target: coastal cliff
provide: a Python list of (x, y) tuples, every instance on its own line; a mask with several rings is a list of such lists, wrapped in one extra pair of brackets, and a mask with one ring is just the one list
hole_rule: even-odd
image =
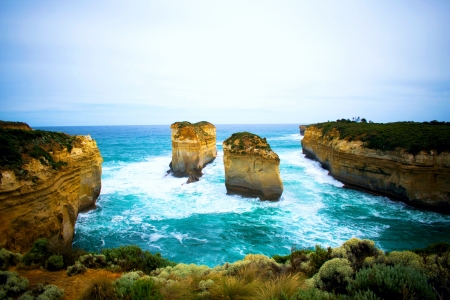
[(198, 181), (202, 174), (201, 172), (205, 165), (213, 161), (217, 157), (216, 140), (216, 129), (214, 125), (208, 122), (191, 123), (186, 121), (184, 122), (176, 122), (171, 125), (172, 153), (172, 160), (170, 164), (170, 170), (175, 177), (189, 177), (187, 183)]
[(228, 193), (249, 196), (258, 197), (262, 200), (278, 200), (283, 192), (283, 184), (280, 175), (279, 168), (280, 160), (278, 156), (270, 147), (265, 138), (263, 139), (256, 135), (248, 132), (233, 133), (233, 135), (223, 142), (225, 177), (225, 184)]
[(0, 127), (0, 138), (2, 143), (0, 167), (0, 246), (22, 253), (28, 250), (37, 238), (47, 238), (66, 246), (71, 245), (73, 239), (75, 223), (79, 212), (94, 207), (101, 188), (102, 158), (95, 141), (89, 136), (70, 136), (66, 134), (46, 131), (7, 127)]
[[(349, 187), (365, 190), (369, 192), (388, 196), (414, 206), (442, 212), (450, 213), (450, 155), (442, 143), (437, 142), (436, 146), (429, 146), (423, 142), (425, 137), (420, 139), (421, 146), (416, 143), (408, 145), (408, 152), (405, 148), (392, 146), (388, 148), (390, 143), (402, 141), (403, 136), (395, 136), (395, 126), (402, 130), (402, 135), (407, 135), (408, 140), (413, 139), (419, 125), (412, 127), (412, 124), (399, 124), (390, 125), (391, 136), (382, 137), (382, 128), (378, 125), (363, 124), (368, 130), (352, 134), (349, 126), (357, 126), (351, 124), (346, 127), (336, 128), (312, 125), (308, 127), (301, 142), (304, 154), (309, 158), (319, 161), (326, 170), (334, 177)], [(429, 135), (433, 133), (432, 129), (425, 127), (425, 132)], [(427, 137), (431, 140), (443, 138), (441, 137)], [(436, 128), (436, 132), (446, 133), (442, 130)], [(420, 147), (433, 149), (416, 150)], [(388, 149), (380, 150), (383, 146)], [(372, 126), (375, 130), (369, 130)], [(385, 140), (385, 144), (379, 142)]]

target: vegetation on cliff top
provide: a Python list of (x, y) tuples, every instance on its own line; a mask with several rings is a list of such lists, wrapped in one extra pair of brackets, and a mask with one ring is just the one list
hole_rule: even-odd
[(439, 153), (447, 151), (450, 151), (450, 123), (433, 121), (420, 123), (416, 122), (377, 123), (355, 122), (348, 120), (342, 119), (335, 122), (329, 122), (314, 124), (310, 125), (322, 129), (323, 136), (325, 136), (334, 129), (338, 131), (341, 139), (346, 139), (350, 141), (357, 140), (364, 142), (364, 146), (371, 149), (386, 151), (392, 151), (398, 148), (402, 148), (412, 154), (416, 154), (423, 150), (427, 151), (434, 150)]
[[(117, 249), (108, 249), (100, 254), (81, 252), (74, 266), (70, 266), (67, 270), (69, 276), (78, 274), (77, 281), (81, 279), (86, 268), (105, 268), (117, 272), (124, 272), (120, 278), (112, 282), (96, 281), (82, 293), (81, 299), (271, 299), (285, 300), (320, 299), (450, 299), (450, 243), (433, 244), (423, 249), (411, 251), (393, 251), (389, 253), (378, 249), (373, 241), (352, 238), (336, 248), (316, 246), (314, 250), (297, 250), (293, 248), (290, 255), (270, 258), (259, 254), (249, 254), (242, 260), (213, 267), (172, 263), (157, 255), (151, 254), (154, 264), (147, 265), (142, 254), (147, 252), (136, 246), (123, 246)], [(27, 281), (11, 272), (0, 274), (0, 289), (17, 290), (16, 298), (28, 288), (23, 283), (20, 291), (12, 286)], [(4, 270), (11, 264), (19, 264), (18, 269), (25, 267), (18, 261), (18, 255), (0, 248), (0, 265)], [(51, 257), (49, 251), (50, 247), (44, 247), (45, 241), (40, 239), (31, 251), (35, 257)], [(3, 286), (2, 276), (14, 279), (7, 286)], [(74, 269), (82, 271), (73, 273)], [(127, 267), (123, 269), (120, 264)]]
[[(204, 131), (202, 127), (208, 125), (214, 126), (214, 125), (206, 121), (202, 121), (195, 123), (191, 123), (187, 121), (183, 121), (181, 122), (176, 122), (171, 125), (171, 127), (177, 127), (175, 128), (181, 129), (185, 127), (189, 127), (193, 129), (196, 135), (201, 137), (205, 137), (209, 135), (206, 131)], [(174, 137), (179, 139), (180, 133), (181, 132), (177, 132), (179, 133)]]
[(272, 151), (272, 150), (266, 139), (259, 136), (255, 134), (248, 132), (238, 132), (233, 134), (223, 142), (225, 145), (230, 146), (230, 153), (242, 153), (248, 150), (258, 149), (263, 150)]
[[(38, 159), (42, 164), (51, 166), (56, 171), (66, 164), (65, 162), (55, 161), (50, 153), (55, 150), (61, 150), (65, 148), (70, 152), (77, 137), (70, 136), (64, 133), (39, 130), (34, 130), (12, 129), (5, 126), (0, 126), (0, 170), (14, 170), (17, 176), (23, 178), (27, 177), (26, 171), (22, 169), (22, 165), (28, 162), (33, 158)], [(12, 123), (18, 123), (20, 122), (10, 122)], [(5, 123), (11, 123), (9, 122), (2, 122)], [(21, 123), (27, 126), (25, 123)]]

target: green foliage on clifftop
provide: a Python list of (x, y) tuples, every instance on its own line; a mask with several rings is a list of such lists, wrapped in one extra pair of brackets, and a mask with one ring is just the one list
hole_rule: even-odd
[[(50, 153), (52, 150), (61, 150), (65, 148), (70, 152), (73, 148), (73, 144), (76, 138), (63, 133), (39, 130), (31, 130), (15, 129), (0, 126), (0, 170), (13, 169), (18, 177), (26, 177), (25, 171), (22, 169), (22, 165), (27, 162), (32, 158), (38, 159), (42, 164), (50, 166), (56, 170), (62, 167), (66, 163), (55, 161)], [(14, 124), (29, 126), (24, 123), (14, 122), (6, 122), (0, 121), (5, 125)]]
[(392, 151), (398, 148), (404, 148), (408, 153), (416, 154), (423, 150), (427, 151), (434, 150), (439, 153), (447, 151), (450, 151), (450, 123), (433, 121), (421, 123), (415, 122), (375, 123), (358, 123), (343, 119), (335, 122), (329, 122), (314, 124), (310, 125), (323, 130), (323, 136), (334, 129), (338, 130), (341, 139), (346, 139), (350, 141), (357, 140), (364, 142), (364, 146), (371, 149), (386, 151)]
[[(266, 139), (259, 136), (255, 134), (246, 131), (244, 132), (240, 132), (234, 133), (228, 138), (224, 142), (224, 144), (230, 146), (232, 153), (238, 153), (250, 147), (263, 150), (272, 151), (272, 150)], [(235, 142), (238, 141), (238, 143)]]

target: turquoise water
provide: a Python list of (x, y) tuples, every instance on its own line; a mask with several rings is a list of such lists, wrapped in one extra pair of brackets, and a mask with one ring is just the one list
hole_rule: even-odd
[[(450, 216), (414, 209), (402, 203), (392, 201), (387, 198), (344, 188), (340, 182), (335, 180), (316, 162), (305, 158), (301, 150), (298, 125), (217, 125), (217, 141), (218, 157), (204, 169), (204, 175), (199, 182), (187, 185), (186, 180), (166, 175), (171, 158), (170, 126), (47, 127), (42, 129), (65, 132), (71, 134), (90, 134), (97, 142), (104, 159), (101, 194), (97, 202), (97, 209), (79, 215), (76, 226), (74, 246), (97, 251), (104, 247), (116, 247), (120, 245), (135, 244), (152, 252), (159, 252), (165, 257), (177, 262), (203, 264), (211, 266), (241, 259), (248, 253), (259, 253), (267, 255), (287, 254), (292, 247), (312, 247), (317, 244), (335, 247), (352, 237), (373, 239), (379, 247), (387, 251), (417, 248), (439, 241), (450, 241)], [(249, 131), (267, 138), (272, 148), (281, 157), (280, 171), (284, 186), (284, 192), (279, 202), (268, 202), (226, 194), (223, 165), (222, 141), (236, 131)]]

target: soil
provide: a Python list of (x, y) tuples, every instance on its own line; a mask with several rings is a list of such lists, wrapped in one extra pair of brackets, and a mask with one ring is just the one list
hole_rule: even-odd
[(64, 290), (64, 296), (63, 300), (73, 300), (77, 299), (93, 280), (101, 278), (113, 281), (120, 277), (122, 273), (115, 273), (102, 269), (89, 269), (83, 274), (74, 275), (69, 277), (64, 270), (52, 272), (40, 269), (32, 270), (10, 269), (10, 271), (15, 271), (21, 276), (27, 278), (29, 281), (29, 286), (32, 287), (38, 284), (38, 283), (51, 284), (55, 285)]

